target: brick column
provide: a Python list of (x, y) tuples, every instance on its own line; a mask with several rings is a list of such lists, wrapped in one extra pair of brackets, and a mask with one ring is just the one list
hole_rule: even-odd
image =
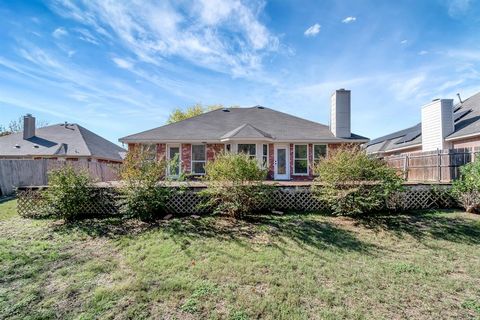
[(225, 148), (225, 145), (223, 144), (207, 144), (206, 149), (206, 151), (207, 161), (211, 161), (215, 159), (216, 155), (220, 154), (220, 153), (224, 152)]
[(157, 144), (157, 160), (165, 160), (166, 158), (166, 144)]
[(294, 144), (289, 144), (290, 154), (290, 160), (289, 158), (290, 164), (290, 175), (291, 179), (293, 178), (294, 174)]
[(181, 160), (182, 172), (186, 174), (192, 173), (191, 172), (191, 144), (182, 144), (181, 147)]
[(309, 179), (313, 179), (314, 177), (314, 161), (313, 148), (313, 144), (308, 144), (308, 159), (309, 175)]
[(268, 144), (268, 174), (267, 178), (270, 179), (274, 180), (274, 156), (275, 158), (274, 151), (274, 144)]

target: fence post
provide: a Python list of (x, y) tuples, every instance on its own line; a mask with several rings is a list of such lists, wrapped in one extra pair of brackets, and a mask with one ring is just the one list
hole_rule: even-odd
[(441, 153), (440, 149), (437, 149), (437, 181), (440, 182), (441, 180)]
[(403, 167), (404, 175), (404, 180), (408, 180), (408, 170), (409, 162), (409, 158), (408, 154), (405, 154), (404, 161), (404, 169)]

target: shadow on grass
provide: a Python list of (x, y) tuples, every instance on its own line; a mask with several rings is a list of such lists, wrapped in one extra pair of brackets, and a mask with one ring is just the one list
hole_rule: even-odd
[(250, 246), (254, 244), (260, 244), (273, 246), (285, 253), (283, 244), (289, 239), (307, 250), (311, 248), (350, 251), (368, 252), (375, 246), (360, 241), (353, 232), (339, 228), (330, 222), (318, 220), (309, 215), (294, 214), (285, 216), (262, 215), (250, 216), (243, 220), (238, 220), (216, 216), (207, 216), (195, 219), (190, 217), (173, 219), (165, 221), (161, 220), (148, 223), (132, 219), (111, 218), (105, 219), (90, 219), (69, 223), (53, 223), (53, 232), (66, 233), (79, 232), (94, 237), (103, 237), (114, 238), (122, 236), (129, 236), (134, 237), (149, 230), (160, 230), (168, 235), (183, 247), (187, 246), (189, 241), (195, 241), (205, 239), (215, 239), (221, 241), (231, 241), (243, 246)]
[(449, 241), (457, 243), (474, 244), (480, 244), (480, 220), (475, 220), (457, 216), (447, 216), (435, 211), (418, 211), (405, 214), (394, 215), (384, 214), (378, 214), (369, 216), (365, 216), (356, 218), (354, 225), (360, 225), (373, 230), (382, 230), (391, 232), (400, 237), (407, 234), (419, 240), (430, 238)]

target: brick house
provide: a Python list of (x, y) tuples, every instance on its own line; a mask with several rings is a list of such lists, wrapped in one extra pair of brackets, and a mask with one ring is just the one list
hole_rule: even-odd
[(221, 109), (205, 113), (195, 117), (121, 138), (120, 142), (128, 144), (129, 150), (139, 147), (152, 158), (178, 159), (178, 165), (168, 175), (175, 177), (182, 173), (194, 175), (205, 175), (205, 163), (214, 159), (216, 155), (222, 152), (245, 153), (258, 161), (259, 165), (268, 168), (269, 179), (280, 180), (313, 180), (313, 167), (314, 161), (327, 154), (329, 150), (341, 144), (350, 143), (366, 143), (368, 139), (350, 132), (350, 90), (339, 89), (333, 93), (331, 99), (331, 127), (261, 106), (246, 108), (235, 108)]
[(454, 149), (480, 147), (480, 92), (464, 100), (458, 94), (459, 102), (453, 105), (453, 99), (436, 99), (422, 107), (421, 112), (421, 122), (414, 126), (372, 140), (366, 144), (366, 149), (368, 153), (384, 156), (426, 151), (433, 151), (447, 149)]

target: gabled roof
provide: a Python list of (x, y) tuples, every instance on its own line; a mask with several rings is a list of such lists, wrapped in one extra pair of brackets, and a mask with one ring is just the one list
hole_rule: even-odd
[[(459, 103), (454, 106), (454, 118), (455, 128), (453, 133), (446, 137), (446, 140), (453, 139), (458, 139), (469, 135), (480, 134), (480, 92)], [(395, 150), (420, 146), (422, 142), (421, 133), (421, 123), (419, 123), (412, 127), (389, 134), (372, 140), (366, 144), (367, 152), (372, 153), (390, 152)]]
[(188, 119), (124, 137), (118, 140), (125, 143), (146, 142), (172, 142), (177, 141), (181, 142), (194, 141), (221, 141), (225, 139), (261, 139), (279, 141), (293, 141), (358, 142), (367, 142), (368, 138), (353, 134), (348, 138), (337, 138), (331, 132), (328, 126), (261, 106), (257, 106), (249, 108), (234, 108), (214, 110)]
[(57, 156), (80, 157), (91, 157), (116, 161), (122, 160), (126, 150), (86, 129), (78, 124), (58, 124), (36, 129), (35, 136), (29, 139), (23, 139), (23, 132), (16, 133), (0, 137), (0, 156)]
[(240, 126), (222, 136), (220, 140), (227, 140), (256, 139), (273, 139), (272, 135), (261, 130), (247, 123)]

